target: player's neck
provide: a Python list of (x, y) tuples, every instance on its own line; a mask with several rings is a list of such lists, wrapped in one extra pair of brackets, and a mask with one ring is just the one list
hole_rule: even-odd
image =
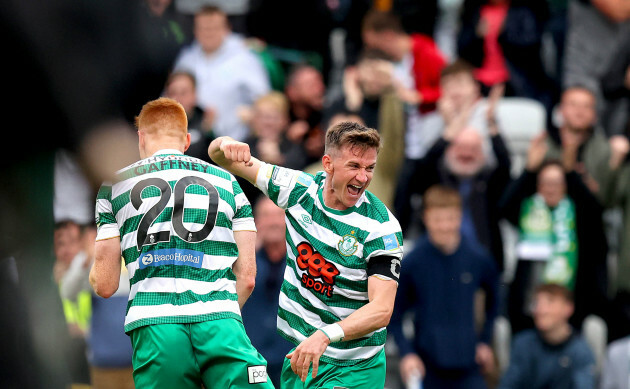
[(172, 144), (161, 143), (156, 145), (146, 146), (140, 150), (140, 155), (142, 159), (144, 159), (152, 156), (159, 151), (168, 149), (173, 150), (177, 150), (183, 153), (183, 151), (180, 145)]

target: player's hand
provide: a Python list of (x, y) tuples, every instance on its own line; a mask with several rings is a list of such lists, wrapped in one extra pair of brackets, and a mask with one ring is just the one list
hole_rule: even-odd
[(311, 362), (313, 366), (312, 373), (312, 378), (316, 377), (318, 371), (319, 361), (320, 358), (330, 343), (330, 340), (322, 331), (318, 330), (302, 342), (298, 346), (294, 351), (285, 356), (291, 360), (291, 367), (293, 372), (299, 376), (302, 382), (306, 381)]
[(243, 162), (247, 166), (252, 166), (250, 149), (248, 144), (231, 139), (225, 139), (221, 142), (220, 149), (223, 153), (225, 159), (234, 162)]
[(425, 366), (420, 357), (417, 354), (411, 353), (404, 356), (401, 360), (399, 365), (400, 367), (400, 372), (403, 382), (407, 382), (412, 373), (417, 372), (423, 377), (425, 376), (426, 370)]

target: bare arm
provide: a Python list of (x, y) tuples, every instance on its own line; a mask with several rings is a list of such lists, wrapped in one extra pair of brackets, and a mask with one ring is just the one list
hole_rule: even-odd
[(368, 278), (368, 289), (369, 303), (359, 309), (345, 319), (337, 323), (344, 329), (344, 340), (350, 340), (359, 338), (369, 333), (384, 327), (388, 326), (393, 310), (398, 283), (392, 280), (383, 280), (373, 276)]
[[(390, 280), (383, 280), (373, 276), (368, 278), (368, 290), (369, 302), (343, 320), (337, 323), (344, 331), (344, 341), (359, 338), (369, 333), (384, 327), (388, 324), (392, 314), (398, 285), (396, 281)], [(291, 359), (291, 366), (293, 371), (300, 376), (303, 382), (306, 380), (310, 364), (313, 363), (312, 378), (316, 377), (320, 358), (330, 343), (328, 336), (319, 329), (305, 340), (291, 353), (286, 356)]]
[(255, 185), (256, 177), (261, 164), (259, 160), (251, 156), (249, 146), (245, 143), (236, 141), (230, 137), (224, 136), (216, 139), (211, 143), (208, 149), (208, 153), (211, 159), (220, 166), (233, 174), (246, 179), (251, 183)]
[(107, 298), (113, 295), (118, 288), (119, 284), (121, 269), (121, 254), (120, 237), (115, 237), (110, 239), (102, 240), (95, 242), (95, 256), (93, 265), (89, 277), (90, 283), (96, 294), (102, 297)]
[(238, 257), (233, 266), (233, 271), (236, 277), (236, 287), (239, 305), (241, 309), (251, 294), (255, 286), (256, 268), (255, 249), (256, 235), (256, 231), (234, 231), (234, 236), (239, 252)]

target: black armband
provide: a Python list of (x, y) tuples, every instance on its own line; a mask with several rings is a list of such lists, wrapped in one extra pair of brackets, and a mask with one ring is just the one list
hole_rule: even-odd
[(401, 260), (397, 257), (386, 255), (381, 255), (379, 256), (372, 257), (368, 263), (367, 269), (367, 273), (368, 277), (375, 275), (394, 280), (398, 282), (400, 276)]

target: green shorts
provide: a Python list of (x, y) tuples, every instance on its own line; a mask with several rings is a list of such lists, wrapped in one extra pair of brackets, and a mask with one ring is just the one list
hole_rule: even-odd
[(133, 349), (133, 375), (136, 388), (189, 388), (199, 389), (202, 382), (207, 389), (242, 388), (274, 388), (266, 373), (267, 362), (252, 345), (241, 322), (232, 318), (228, 318), (188, 324), (164, 324), (143, 326), (130, 332)]
[(320, 360), (318, 371), (318, 375), (313, 379), (311, 376), (312, 366), (304, 384), (300, 379), (291, 369), (290, 359), (285, 359), (281, 377), (281, 389), (353, 389), (366, 388), (375, 389), (384, 388), (386, 375), (386, 358), (384, 348), (376, 355), (368, 359), (351, 366), (339, 366), (324, 362)]

